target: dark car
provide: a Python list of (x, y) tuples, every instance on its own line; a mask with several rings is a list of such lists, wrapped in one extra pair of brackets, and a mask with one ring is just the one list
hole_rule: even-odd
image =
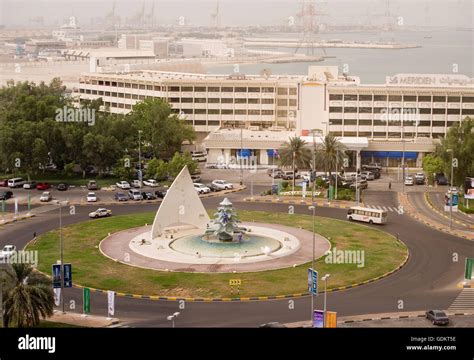
[(37, 190), (42, 190), (42, 191), (50, 189), (50, 187), (51, 187), (49, 183), (44, 183), (44, 182), (42, 183), (38, 183), (36, 187)]
[(121, 192), (117, 192), (116, 194), (115, 192), (114, 198), (115, 200), (120, 201), (128, 201), (129, 197), (128, 198), (127, 194)]
[(448, 185), (448, 180), (447, 178), (443, 176), (439, 176), (436, 181), (438, 185)]
[(201, 177), (198, 175), (191, 175), (191, 180), (192, 178), (193, 183), (197, 183), (201, 182)]
[(427, 313), (425, 314), (427, 319), (432, 321), (433, 325), (448, 325), (449, 323), (449, 319), (448, 317), (443, 311), (439, 310), (430, 310), (425, 312)]
[(145, 200), (155, 200), (157, 197), (151, 192), (142, 192), (142, 198)]
[(210, 184), (205, 184), (205, 186), (207, 186), (211, 191), (212, 192), (217, 192), (223, 190), (214, 184), (212, 183), (208, 183)]
[(155, 190), (155, 195), (159, 198), (164, 198), (168, 190), (166, 189), (161, 189), (156, 191)]
[(0, 187), (8, 187), (8, 180), (4, 179), (6, 180), (0, 180)]
[(375, 169), (370, 171), (374, 174), (374, 178), (376, 179), (379, 179), (381, 176), (381, 170), (379, 169)]
[(64, 191), (68, 190), (69, 186), (70, 185), (63, 183), (61, 183), (57, 185), (57, 190), (60, 191)]
[(10, 191), (5, 191), (1, 193), (0, 194), (0, 200), (7, 200), (12, 197), (13, 197), (13, 193)]

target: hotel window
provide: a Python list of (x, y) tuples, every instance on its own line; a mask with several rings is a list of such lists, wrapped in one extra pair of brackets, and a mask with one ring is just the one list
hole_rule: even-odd
[[(372, 120), (369, 120), (359, 119), (359, 127), (360, 125), (364, 125), (368, 126), (367, 125), (371, 126), (372, 124)], [(332, 123), (334, 123), (334, 120), (331, 120)]]
[(373, 108), (369, 107), (360, 107), (359, 109), (359, 113), (371, 113), (373, 112)]
[(222, 87), (221, 90), (223, 92), (234, 92), (234, 88), (232, 87)]
[(341, 100), (343, 99), (343, 95), (341, 94), (330, 94), (329, 96), (329, 100), (335, 100), (333, 101)]
[(99, 80), (98, 83), (98, 85), (104, 85), (104, 82), (101, 80)]
[(429, 126), (427, 127), (431, 126), (431, 122), (428, 120), (421, 120), (423, 121), (419, 121), (418, 126)]
[(115, 97), (117, 97), (117, 93), (116, 92), (112, 92), (110, 96)]
[(146, 89), (146, 86), (144, 84), (140, 84), (139, 87), (139, 89), (144, 90)]
[(262, 115), (274, 115), (274, 111), (272, 110), (262, 110)]
[(342, 113), (342, 107), (329, 107), (329, 112), (332, 113)]
[(295, 99), (289, 99), (289, 106), (297, 106), (297, 100)]
[(98, 91), (98, 95), (104, 95), (104, 92), (102, 91)]
[(232, 98), (222, 98), (221, 101), (221, 103), (233, 103), (234, 101), (234, 99)]
[(182, 92), (191, 92), (193, 91), (193, 87), (191, 86), (182, 86), (181, 89)]
[(124, 83), (120, 82), (118, 82), (117, 86), (120, 87), (124, 87)]
[(289, 88), (289, 95), (297, 95), (297, 89), (295, 88)]
[(81, 93), (85, 93), (85, 89), (81, 88), (80, 88), (79, 92)]
[(154, 86), (154, 91), (161, 91), (161, 87), (159, 86)]
[(180, 98), (169, 98), (169, 102), (174, 103), (180, 103)]
[(260, 115), (260, 110), (248, 110), (248, 115)]
[(105, 81), (104, 84), (106, 86), (110, 86), (110, 82), (109, 81)]
[(434, 96), (433, 98), (433, 102), (446, 102), (446, 96)]
[(138, 89), (138, 84), (133, 83), (132, 86), (133, 89)]
[(117, 86), (117, 82), (111, 82), (111, 86), (117, 87), (115, 86)]
[(220, 122), (219, 121), (211, 120), (209, 121), (208, 122), (208, 126), (219, 126), (220, 124)]
[(146, 85), (147, 90), (153, 90), (154, 89), (153, 85)]
[(446, 114), (446, 109), (433, 109), (433, 114)]
[(193, 98), (181, 98), (181, 103), (191, 103), (193, 102)]
[(141, 100), (145, 100), (146, 97), (143, 95), (139, 95), (139, 99)]
[(474, 97), (469, 97), (463, 96), (462, 101), (464, 103), (474, 103)]
[(209, 98), (207, 99), (208, 103), (220, 103), (220, 99), (218, 98)]
[(206, 125), (206, 120), (195, 120), (194, 123), (194, 125)]
[(359, 132), (358, 136), (361, 137), (371, 137), (372, 133), (370, 132)]
[(374, 132), (373, 135), (374, 138), (386, 138), (386, 132)]
[(389, 95), (389, 101), (393, 102), (398, 101), (402, 101), (402, 96), (400, 95)]
[(279, 106), (288, 106), (288, 100), (286, 99), (278, 99), (277, 104)]
[(208, 87), (208, 92), (220, 92), (220, 87)]
[(169, 86), (169, 91), (174, 92), (179, 92), (180, 90), (179, 86), (171, 86), (170, 88)]
[(260, 93), (260, 88), (258, 87), (249, 87), (248, 90), (249, 93)]
[(131, 98), (131, 94), (129, 93), (125, 93), (125, 98), (130, 99)]
[(240, 109), (236, 110), (235, 111), (235, 115), (244, 115), (248, 114), (246, 112), (246, 110), (243, 110)]
[(461, 101), (461, 97), (459, 96), (449, 96), (448, 98), (448, 102), (455, 103), (459, 103)]
[(374, 119), (373, 121), (373, 125), (376, 126), (385, 126), (387, 125), (387, 121), (383, 120), (378, 120)]
[(247, 99), (245, 98), (236, 98), (235, 101), (236, 104), (245, 104), (247, 103)]
[(263, 87), (262, 90), (263, 93), (274, 93), (275, 91), (276, 90), (272, 87)]
[(383, 102), (387, 101), (387, 96), (385, 95), (374, 95), (374, 101), (385, 101)]
[(194, 87), (194, 91), (197, 92), (206, 92), (206, 87)]
[(344, 110), (345, 113), (357, 113), (357, 107), (345, 107)]
[(344, 125), (357, 125), (357, 119), (344, 119)]
[(206, 109), (195, 109), (194, 113), (197, 114), (206, 114)]
[(355, 132), (349, 132), (345, 131), (344, 136), (347, 137), (357, 137), (357, 133)]
[(131, 88), (131, 84), (129, 83), (125, 83), (124, 86), (126, 88)]
[(371, 95), (359, 95), (359, 101), (372, 101), (373, 96)]
[(277, 112), (277, 116), (280, 117), (286, 117), (288, 116), (288, 112), (285, 110), (278, 110)]
[(342, 120), (340, 119), (331, 119), (330, 121), (331, 125), (342, 125)]
[(433, 127), (444, 127), (446, 124), (446, 122), (444, 121), (433, 121), (432, 124)]
[(373, 109), (373, 113), (375, 114), (379, 114), (387, 111), (387, 108), (383, 107), (374, 107)]
[(408, 95), (404, 95), (403, 98), (404, 101), (407, 102), (416, 102), (416, 96)]
[(136, 99), (138, 99), (138, 95), (136, 94), (132, 94), (132, 99), (138, 100)]
[(344, 94), (344, 100), (347, 101), (357, 101), (358, 99), (358, 95), (356, 94)]
[(254, 99), (250, 98), (249, 100), (248, 98), (248, 103), (251, 104), (260, 104), (260, 99)]
[(458, 115), (460, 114), (460, 110), (462, 109), (448, 109), (447, 111), (448, 115)]
[(279, 95), (288, 95), (288, 88), (278, 88), (277, 93)]
[(421, 102), (431, 102), (432, 99), (431, 96), (418, 96), (418, 101)]
[(208, 114), (211, 115), (218, 115), (220, 114), (220, 110), (218, 109), (208, 109)]
[(124, 98), (124, 94), (122, 93), (118, 93), (118, 97), (120, 98)]
[(463, 115), (474, 115), (474, 109), (463, 109), (462, 112)]
[(180, 112), (186, 114), (193, 114), (193, 109), (181, 109)]
[(195, 98), (194, 101), (196, 103), (206, 103), (206, 98)]
[(422, 114), (431, 114), (431, 108), (422, 108), (418, 109), (419, 113)]
[(264, 104), (274, 104), (274, 99), (262, 99), (261, 103)]
[(107, 91), (106, 91), (104, 95), (106, 96), (110, 96), (111, 93)]
[(235, 92), (244, 93), (242, 92), (247, 92), (247, 88), (245, 87), (236, 87), (235, 90)]
[(331, 135), (332, 134), (336, 137), (342, 137), (342, 132), (338, 131), (339, 132), (335, 132), (331, 131)]
[(130, 104), (126, 104), (124, 105), (125, 109), (131, 109), (131, 105)]
[(224, 109), (221, 111), (222, 115), (233, 115), (233, 110), (229, 109)]

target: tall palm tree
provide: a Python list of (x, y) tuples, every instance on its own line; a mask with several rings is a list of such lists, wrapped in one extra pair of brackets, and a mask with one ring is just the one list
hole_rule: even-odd
[(16, 327), (20, 328), (38, 326), (41, 318), (45, 318), (53, 315), (54, 296), (50, 280), (44, 275), (35, 271), (33, 267), (29, 264), (20, 263), (22, 264), (12, 264), (11, 270), (6, 272), (9, 282), (9, 286), (4, 297), (4, 322), (6, 327)]
[(316, 155), (317, 166), (324, 169), (324, 171), (329, 173), (329, 177), (330, 185), (334, 185), (333, 180), (331, 174), (333, 170), (339, 171), (343, 167), (345, 155), (346, 147), (340, 142), (338, 138), (331, 134), (329, 134), (324, 137), (321, 145), (319, 145)]
[(309, 167), (311, 162), (312, 156), (311, 150), (306, 147), (307, 143), (299, 137), (295, 136), (296, 137), (290, 137), (288, 142), (285, 142), (279, 150), (279, 154), (280, 158), (279, 162), (281, 166), (291, 166), (293, 173), (293, 190), (295, 187), (295, 174), (296, 168), (304, 169)]

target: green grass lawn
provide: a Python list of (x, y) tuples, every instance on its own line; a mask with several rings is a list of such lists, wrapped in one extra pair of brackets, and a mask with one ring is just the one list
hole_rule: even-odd
[[(278, 270), (273, 270), (262, 272), (235, 274), (206, 274), (171, 272), (163, 272), (138, 268), (114, 262), (101, 254), (98, 248), (99, 243), (108, 233), (152, 223), (154, 213), (139, 213), (135, 214), (88, 221), (63, 228), (65, 256), (64, 260), (73, 264), (73, 279), (76, 284), (107, 290), (130, 293), (152, 295), (188, 297), (231, 297), (232, 293), (228, 284), (229, 280), (237, 278), (242, 280), (240, 295), (244, 297), (301, 293), (307, 291), (307, 269), (310, 264)], [(330, 273), (331, 277), (328, 283), (328, 289), (353, 284), (376, 277), (394, 269), (402, 263), (407, 253), (406, 247), (390, 235), (382, 231), (361, 225), (338, 220), (317, 217), (316, 231), (330, 240), (333, 245), (342, 250), (365, 250), (365, 267), (359, 269), (356, 264), (326, 264), (323, 259), (317, 260), (316, 267), (320, 274)], [(239, 217), (244, 221), (274, 223), (312, 230), (312, 217), (308, 215), (296, 215), (250, 211), (239, 211)], [(51, 274), (51, 266), (59, 257), (59, 243), (58, 230), (41, 235), (36, 245), (30, 245), (28, 250), (39, 250), (39, 270)]]

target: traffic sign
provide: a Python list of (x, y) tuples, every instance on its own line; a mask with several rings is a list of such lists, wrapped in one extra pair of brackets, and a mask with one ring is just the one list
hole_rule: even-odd
[(229, 285), (232, 286), (240, 286), (242, 282), (241, 283), (241, 279), (230, 279), (229, 281)]
[(64, 264), (64, 288), (68, 288), (72, 287), (72, 265), (70, 264)]
[(314, 270), (311, 268), (309, 268), (308, 271), (308, 292), (313, 295), (318, 295), (318, 272)]

